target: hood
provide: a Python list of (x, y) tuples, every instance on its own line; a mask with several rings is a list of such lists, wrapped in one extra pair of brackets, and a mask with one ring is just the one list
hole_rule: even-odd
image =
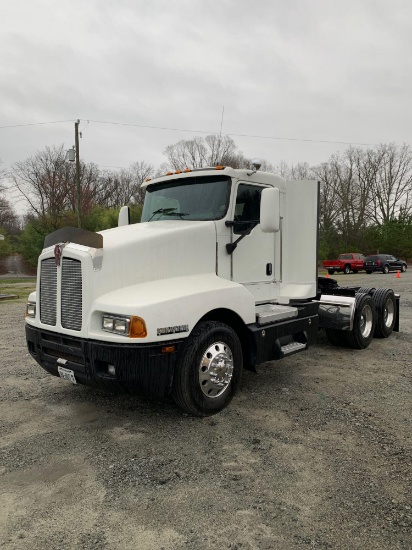
[(140, 223), (102, 231), (103, 239), (103, 251), (102, 268), (96, 274), (95, 281), (98, 285), (100, 278), (104, 283), (105, 291), (109, 285), (108, 280), (114, 282), (114, 287), (125, 286), (167, 278), (205, 273), (216, 273), (216, 230), (214, 221), (198, 221), (166, 220), (162, 221)]

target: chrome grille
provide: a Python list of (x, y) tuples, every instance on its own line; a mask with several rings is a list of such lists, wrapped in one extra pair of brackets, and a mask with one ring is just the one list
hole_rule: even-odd
[(57, 298), (57, 269), (54, 258), (51, 258), (42, 260), (41, 264), (40, 285), (40, 319), (42, 323), (54, 326), (56, 325), (56, 316), (57, 308), (56, 304)]
[(65, 328), (80, 331), (82, 326), (82, 287), (81, 262), (70, 258), (63, 257), (62, 262), (61, 298), (61, 325)]

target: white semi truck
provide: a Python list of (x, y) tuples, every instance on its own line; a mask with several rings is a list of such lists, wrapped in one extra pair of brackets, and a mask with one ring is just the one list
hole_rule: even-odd
[(260, 172), (256, 163), (250, 170), (219, 166), (205, 169), (177, 171), (146, 182), (146, 192), (141, 223), (129, 224), (127, 206), (121, 209), (118, 227), (96, 233), (74, 228), (60, 229), (47, 236), (39, 259), (36, 291), (29, 296), (26, 315), (26, 339), (30, 354), (49, 373), (79, 383), (115, 392), (141, 393), (153, 397), (172, 395), (178, 406), (192, 415), (204, 416), (216, 413), (227, 405), (239, 386), (243, 368), (252, 369), (264, 361), (280, 359), (305, 350), (316, 342), (318, 331), (323, 327), (332, 344), (366, 349), (374, 336), (386, 337), (399, 328), (399, 298), (391, 289), (341, 288), (334, 280), (317, 276), (319, 185), (316, 181), (288, 181), (273, 174)]

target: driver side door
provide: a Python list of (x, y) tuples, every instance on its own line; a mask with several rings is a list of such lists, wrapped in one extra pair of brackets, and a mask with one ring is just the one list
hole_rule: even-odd
[(264, 302), (273, 298), (274, 288), (272, 284), (274, 280), (275, 238), (275, 233), (263, 233), (260, 227), (260, 208), (261, 192), (266, 186), (246, 183), (239, 183), (237, 187), (234, 216), (233, 241), (237, 239), (257, 221), (258, 223), (251, 231), (249, 235), (245, 236), (238, 244), (232, 255), (232, 280), (242, 284), (255, 296), (255, 302)]

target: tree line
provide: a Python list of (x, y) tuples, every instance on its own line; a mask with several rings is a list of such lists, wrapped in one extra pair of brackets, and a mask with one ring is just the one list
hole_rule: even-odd
[[(412, 152), (409, 146), (390, 143), (368, 148), (350, 147), (342, 153), (333, 154), (326, 162), (313, 166), (306, 163), (291, 165), (284, 162), (275, 165), (263, 160), (261, 170), (272, 172), (289, 179), (317, 179), (320, 183), (319, 260), (333, 257), (342, 252), (353, 251), (366, 254), (379, 252), (390, 253), (405, 259), (412, 258)], [(24, 161), (16, 162), (11, 168), (11, 187), (16, 197), (24, 201), (28, 210), (22, 222), (5, 195), (6, 170), (0, 168), (0, 233), (9, 237), (0, 243), (0, 256), (18, 250), (30, 263), (35, 264), (46, 234), (66, 225), (77, 225), (77, 205), (75, 165), (67, 160), (64, 145), (45, 148)], [(158, 169), (143, 161), (134, 161), (126, 170), (104, 170), (92, 163), (80, 162), (80, 174), (82, 227), (96, 231), (116, 226), (119, 209), (123, 204), (131, 206), (132, 222), (139, 222), (145, 193), (141, 184), (149, 177), (154, 177), (172, 170), (222, 165), (249, 169), (252, 160), (243, 155), (230, 136), (209, 135), (181, 141), (168, 146), (164, 152), (166, 160)]]

